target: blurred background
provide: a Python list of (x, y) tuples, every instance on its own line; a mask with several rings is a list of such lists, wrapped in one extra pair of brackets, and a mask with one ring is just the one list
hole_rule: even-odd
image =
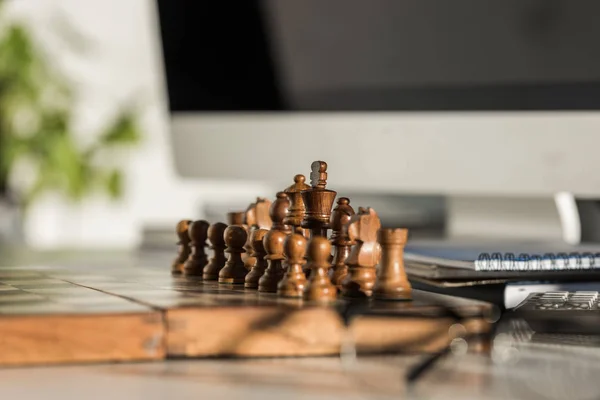
[(595, 172), (596, 149), (600, 143), (600, 61), (597, 40), (600, 30), (595, 20), (600, 4), (549, 0), (513, 0), (490, 4), (469, 0), (450, 2), (305, 0), (209, 2), (130, 0), (0, 0), (0, 240), (6, 246), (26, 246), (39, 249), (173, 247), (175, 223), (182, 218), (224, 220), (228, 211), (243, 210), (258, 196), (273, 198), (299, 173), (309, 174), (311, 160), (322, 159), (329, 163), (329, 186), (359, 205), (375, 207), (385, 225), (411, 227), (414, 237), (435, 238), (483, 237), (577, 242), (598, 240), (600, 179)]

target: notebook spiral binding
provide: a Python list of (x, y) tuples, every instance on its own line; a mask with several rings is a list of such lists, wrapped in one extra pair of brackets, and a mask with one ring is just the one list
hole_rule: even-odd
[(520, 254), (516, 256), (512, 253), (507, 253), (503, 254), (499, 253), (481, 253), (475, 261), (475, 271), (536, 271), (575, 270), (600, 269), (600, 253), (585, 253), (547, 253), (541, 256), (536, 254)]

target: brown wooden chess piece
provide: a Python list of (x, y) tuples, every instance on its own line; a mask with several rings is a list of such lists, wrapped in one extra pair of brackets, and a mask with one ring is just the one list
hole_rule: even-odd
[(301, 194), (306, 210), (306, 212), (301, 226), (311, 230), (311, 237), (322, 236), (327, 238), (327, 230), (330, 226), (330, 219), (332, 210), (332, 206), (337, 193), (326, 188), (327, 180), (327, 163), (322, 161), (316, 161), (311, 164), (311, 189), (303, 190)]
[(350, 200), (344, 196), (338, 199), (337, 205), (332, 212), (330, 223), (332, 231), (330, 239), (334, 249), (333, 263), (331, 278), (332, 283), (340, 290), (342, 282), (346, 275), (348, 269), (346, 264), (346, 260), (349, 256), (351, 247), (354, 243), (350, 239), (348, 235), (348, 225), (355, 212), (350, 204)]
[(272, 223), (269, 212), (272, 203), (269, 199), (257, 197), (256, 202), (252, 203), (246, 210), (244, 220), (244, 224), (250, 227), (256, 227), (260, 229), (271, 229)]
[(304, 289), (303, 298), (308, 301), (326, 302), (335, 301), (337, 294), (337, 290), (329, 278), (328, 271), (331, 265), (329, 261), (331, 253), (331, 243), (324, 237), (316, 236), (309, 241), (307, 254), (309, 262), (308, 266), (312, 271), (307, 284)]
[(307, 249), (307, 240), (302, 234), (295, 233), (288, 236), (284, 243), (284, 255), (286, 259), (284, 265), (286, 272), (284, 276), (277, 286), (278, 295), (283, 297), (302, 298), (307, 279), (303, 270), (303, 266), (306, 262), (305, 257)]
[(292, 226), (294, 232), (299, 233), (306, 237), (309, 237), (309, 231), (301, 227), (306, 211), (301, 192), (305, 190), (310, 190), (311, 186), (305, 183), (305, 176), (301, 174), (294, 175), (294, 184), (283, 190), (287, 194), (290, 201), (290, 206), (283, 222), (288, 225)]
[(236, 211), (234, 212), (229, 212), (227, 215), (228, 225), (242, 225), (244, 222), (244, 218), (245, 212)]
[(210, 224), (204, 220), (199, 220), (191, 223), (188, 229), (188, 232), (190, 240), (191, 252), (184, 266), (184, 275), (191, 276), (202, 277), (204, 268), (208, 263), (208, 258), (205, 251), (207, 237)]
[(380, 259), (381, 253), (381, 248), (377, 240), (377, 233), (381, 226), (380, 220), (375, 211), (371, 208), (359, 208), (359, 212), (351, 218), (348, 228), (349, 239), (356, 243), (352, 248), (350, 254), (346, 260), (348, 268), (348, 273), (342, 283), (342, 295), (349, 297), (366, 297), (371, 295), (376, 278), (376, 267)]
[(282, 192), (278, 192), (276, 196), (276, 200), (271, 204), (269, 211), (269, 215), (271, 220), (273, 224), (270, 230), (276, 230), (281, 231), (287, 234), (292, 232), (291, 226), (284, 223), (285, 218), (287, 214), (290, 205), (290, 201), (286, 193)]
[(228, 226), (224, 233), (224, 240), (227, 247), (225, 252), (229, 253), (229, 258), (219, 273), (218, 283), (239, 284), (243, 284), (248, 271), (244, 266), (241, 256), (245, 251), (243, 247), (247, 239), (247, 231), (243, 226), (237, 225), (231, 225), (233, 226)]
[(252, 233), (251, 239), (252, 255), (256, 260), (250, 272), (246, 275), (244, 287), (250, 289), (257, 289), (259, 280), (264, 273), (267, 267), (267, 262), (265, 258), (266, 253), (263, 242), (264, 237), (269, 231), (265, 229), (254, 229)]
[(219, 273), (226, 263), (226, 258), (224, 252), (225, 248), (224, 233), (227, 227), (225, 223), (218, 222), (210, 226), (207, 233), (208, 239), (211, 245), (210, 247), (213, 251), (213, 256), (203, 270), (203, 280), (218, 280)]
[(409, 282), (405, 271), (403, 258), (404, 252), (404, 247), (407, 241), (408, 233), (408, 229), (380, 229), (378, 233), (378, 242), (380, 243), (382, 252), (381, 261), (377, 275), (376, 282), (373, 288), (373, 297), (378, 299), (391, 300), (411, 300), (411, 286)]
[(178, 222), (176, 228), (176, 232), (178, 239), (177, 246), (178, 244), (178, 254), (172, 263), (171, 268), (172, 275), (182, 274), (184, 270), (184, 265), (188, 258), (191, 252), (190, 243), (190, 238), (188, 233), (189, 225), (193, 222), (190, 220), (182, 220)]
[(268, 262), (267, 268), (259, 281), (258, 292), (276, 292), (278, 283), (282, 279), (284, 272), (282, 265), (282, 261), (284, 258), (284, 242), (287, 236), (284, 232), (272, 229), (264, 236), (263, 241), (264, 247), (267, 254), (265, 258)]

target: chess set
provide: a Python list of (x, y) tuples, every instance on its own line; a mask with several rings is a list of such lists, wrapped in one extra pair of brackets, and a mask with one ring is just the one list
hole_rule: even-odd
[(183, 220), (177, 224), (178, 252), (171, 266), (151, 264), (94, 268), (37, 266), (25, 267), (0, 267), (0, 365), (18, 365), (95, 362), (115, 362), (200, 357), (289, 357), (338, 355), (350, 346), (359, 353), (437, 352), (459, 336), (469, 339), (470, 349), (485, 350), (491, 326), (491, 305), (483, 302), (412, 290), (404, 270), (403, 249), (408, 237), (407, 229), (382, 229), (378, 214), (370, 207), (360, 207), (356, 213), (347, 197), (339, 197), (335, 206), (336, 192), (327, 188), (327, 163), (317, 160), (311, 165), (310, 186), (303, 175), (296, 175), (291, 186), (277, 194), (274, 202), (260, 197), (244, 211), (229, 213), (227, 223)]

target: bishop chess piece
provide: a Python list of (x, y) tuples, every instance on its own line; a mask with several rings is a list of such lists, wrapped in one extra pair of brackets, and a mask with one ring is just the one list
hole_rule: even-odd
[(313, 238), (319, 236), (327, 237), (327, 230), (330, 226), (330, 220), (333, 203), (337, 193), (326, 188), (327, 180), (327, 163), (322, 161), (316, 161), (311, 164), (311, 189), (303, 190), (301, 194), (306, 210), (306, 212), (301, 226), (311, 230), (311, 235)]
[(204, 220), (193, 221), (189, 226), (188, 231), (190, 240), (191, 252), (184, 266), (184, 275), (191, 276), (202, 277), (204, 268), (208, 262), (208, 258), (205, 251), (205, 247), (208, 247), (206, 242), (208, 235), (208, 231), (210, 224)]
[(243, 262), (241, 256), (245, 251), (243, 247), (247, 239), (247, 230), (242, 226), (238, 225), (228, 226), (224, 233), (224, 240), (227, 247), (225, 252), (229, 253), (229, 258), (219, 273), (218, 283), (239, 284), (244, 284), (248, 271), (245, 267)]
[(408, 235), (408, 229), (380, 229), (378, 233), (378, 242), (380, 243), (382, 252), (381, 261), (377, 275), (375, 286), (373, 288), (373, 297), (386, 300), (411, 300), (411, 286), (409, 282), (405, 271), (403, 257)]
[(210, 247), (213, 251), (213, 256), (203, 270), (203, 280), (218, 280), (219, 273), (226, 263), (226, 259), (224, 253), (225, 248), (224, 233), (227, 227), (224, 223), (219, 222), (209, 226), (207, 233), (208, 239), (210, 243)]
[(267, 262), (265, 259), (266, 253), (263, 242), (264, 237), (269, 231), (265, 229), (254, 229), (251, 236), (251, 241), (252, 255), (256, 260), (250, 272), (246, 275), (244, 287), (250, 289), (257, 289), (259, 280), (262, 276), (267, 268)]
[(307, 241), (305, 237), (297, 232), (288, 236), (284, 243), (284, 252), (285, 258), (284, 267), (287, 267), (286, 272), (283, 278), (279, 283), (277, 287), (278, 296), (296, 298), (302, 298), (304, 289), (306, 284), (306, 278), (303, 267), (306, 262), (305, 257), (307, 249)]
[(303, 201), (301, 192), (307, 190), (311, 189), (311, 186), (305, 183), (305, 176), (301, 174), (294, 175), (294, 184), (283, 190), (287, 194), (290, 201), (290, 206), (283, 222), (288, 225), (292, 226), (294, 232), (299, 233), (306, 237), (308, 236), (308, 231), (301, 227), (306, 212), (306, 208)]
[(284, 258), (284, 242), (287, 235), (281, 231), (272, 229), (264, 236), (263, 241), (264, 247), (267, 254), (265, 258), (268, 263), (267, 268), (259, 281), (258, 292), (276, 292), (278, 283), (282, 279), (284, 272), (282, 265), (282, 262)]
[(377, 233), (381, 226), (380, 220), (376, 212), (371, 208), (359, 208), (359, 212), (351, 218), (348, 228), (349, 239), (356, 243), (352, 248), (350, 254), (346, 260), (348, 268), (348, 272), (342, 283), (342, 294), (347, 297), (366, 297), (371, 296), (376, 278), (376, 267), (380, 259), (381, 253), (381, 248), (377, 240)]
[(309, 267), (312, 271), (309, 279), (303, 294), (304, 299), (308, 301), (323, 302), (330, 302), (336, 300), (337, 290), (329, 278), (328, 271), (331, 265), (329, 261), (331, 253), (331, 245), (327, 238), (318, 236), (312, 238), (308, 245), (308, 255)]
[(334, 249), (333, 265), (332, 269), (331, 280), (336, 287), (341, 290), (341, 285), (343, 280), (347, 274), (348, 269), (346, 265), (346, 260), (349, 256), (351, 247), (354, 243), (350, 239), (348, 235), (348, 225), (355, 212), (350, 204), (350, 200), (344, 196), (338, 199), (337, 205), (332, 212), (330, 223), (332, 231), (330, 239)]
[(175, 275), (182, 274), (184, 270), (184, 266), (191, 252), (190, 239), (188, 231), (189, 227), (192, 222), (191, 220), (182, 220), (178, 222), (176, 228), (176, 232), (178, 239), (178, 254), (174, 260), (171, 266), (171, 272)]

